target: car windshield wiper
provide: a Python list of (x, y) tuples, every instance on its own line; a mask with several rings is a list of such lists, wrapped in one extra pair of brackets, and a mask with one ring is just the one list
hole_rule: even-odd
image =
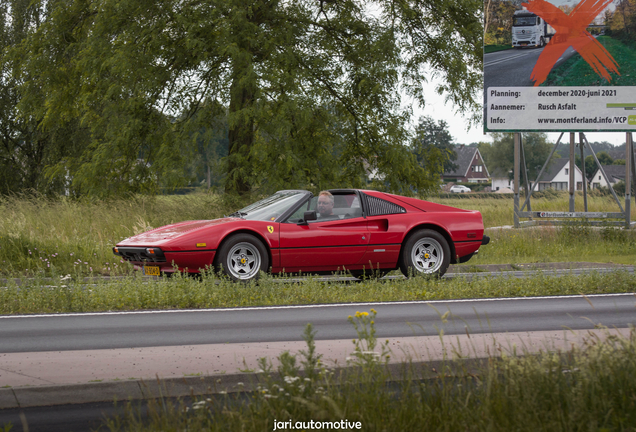
[(242, 218), (248, 214), (249, 213), (237, 211), (227, 216), (228, 217), (238, 217)]

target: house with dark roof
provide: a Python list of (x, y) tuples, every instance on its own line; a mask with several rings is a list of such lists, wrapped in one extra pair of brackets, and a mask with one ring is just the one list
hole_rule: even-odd
[(483, 183), (488, 182), (490, 177), (487, 168), (477, 147), (468, 147), (461, 145), (453, 149), (457, 155), (457, 159), (453, 163), (458, 167), (451, 172), (447, 171), (442, 176), (443, 182), (460, 182)]
[[(601, 165), (604, 171), (608, 178), (609, 182), (613, 187), (617, 183), (625, 180), (626, 169), (626, 165)], [(598, 189), (602, 187), (608, 187), (608, 183), (603, 176), (599, 168), (595, 172), (590, 183), (592, 189)]]
[[(543, 173), (539, 179), (538, 186), (535, 190), (541, 191), (546, 189), (565, 190), (569, 190), (570, 172), (570, 163), (569, 158), (555, 158), (547, 169)], [(583, 185), (582, 180), (582, 172), (575, 164), (575, 174), (576, 190), (582, 190)]]

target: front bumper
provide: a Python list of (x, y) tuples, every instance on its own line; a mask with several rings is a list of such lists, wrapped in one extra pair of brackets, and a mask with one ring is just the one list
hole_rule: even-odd
[[(166, 258), (162, 250), (155, 247), (151, 248), (141, 247), (117, 247), (118, 246), (112, 248), (115, 255), (120, 256), (125, 260), (136, 263), (166, 263)], [(151, 249), (153, 253), (149, 252)]]

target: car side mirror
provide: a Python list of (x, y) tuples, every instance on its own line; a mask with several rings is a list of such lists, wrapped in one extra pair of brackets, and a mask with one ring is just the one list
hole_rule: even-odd
[(317, 212), (314, 210), (310, 211), (308, 211), (304, 212), (303, 221), (299, 224), (306, 225), (308, 221), (312, 221), (317, 220)]

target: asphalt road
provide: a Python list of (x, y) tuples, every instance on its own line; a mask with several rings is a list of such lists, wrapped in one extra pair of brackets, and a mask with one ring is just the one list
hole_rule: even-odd
[[(534, 82), (530, 78), (533, 69), (543, 49), (544, 48), (524, 48), (522, 49), (513, 49), (484, 54), (484, 89), (490, 87), (533, 86)], [(557, 62), (555, 66), (556, 67), (576, 53), (570, 46)]]
[[(355, 334), (347, 320), (348, 315), (374, 308), (379, 312), (376, 320), (377, 338), (396, 336), (433, 335), (443, 329), (446, 334), (480, 333), (572, 329), (590, 329), (597, 325), (622, 328), (636, 324), (636, 296), (632, 294), (613, 294), (607, 295), (530, 298), (365, 304), (321, 305), (225, 309), (190, 311), (173, 311), (102, 313), (0, 317), (0, 353), (25, 352), (182, 345), (234, 342), (298, 341), (307, 322), (312, 322), (318, 332), (317, 339), (334, 339), (353, 338)], [(77, 431), (92, 430), (101, 424), (103, 418), (122, 414), (121, 406), (116, 408), (110, 403), (89, 404), (0, 410), (0, 426), (12, 422), (16, 430), (22, 430), (21, 413), (25, 416), (31, 431)], [(139, 410), (144, 411), (144, 401), (136, 403)]]
[(230, 343), (289, 341), (301, 340), (301, 335), (307, 322), (313, 324), (319, 340), (348, 339), (357, 336), (346, 318), (356, 312), (375, 308), (379, 314), (376, 320), (377, 338), (439, 334), (439, 328), (447, 334), (535, 331), (554, 330), (566, 328), (587, 329), (599, 324), (610, 327), (625, 327), (636, 324), (636, 297), (631, 294), (607, 295), (476, 300), (292, 306), (175, 311), (122, 312), (0, 317), (0, 353), (78, 350)]

